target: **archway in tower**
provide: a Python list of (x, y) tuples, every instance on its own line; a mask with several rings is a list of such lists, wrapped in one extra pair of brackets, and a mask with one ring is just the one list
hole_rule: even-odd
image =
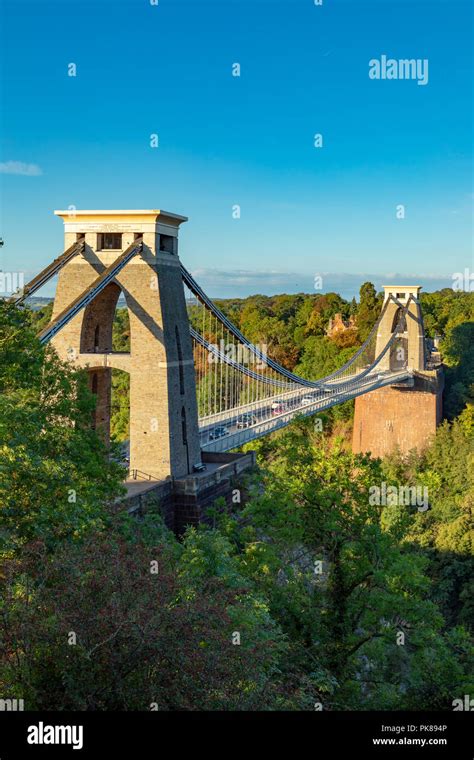
[[(111, 428), (110, 433), (112, 442), (117, 445), (121, 461), (128, 466), (130, 450), (129, 442), (130, 436), (130, 375), (126, 372), (113, 367), (112, 372), (111, 395)], [(129, 311), (122, 293), (117, 300), (112, 329), (112, 352), (125, 353), (130, 353), (130, 326)]]
[(407, 322), (406, 317), (403, 313), (402, 307), (398, 307), (394, 313), (391, 330), (392, 334), (398, 329), (398, 335), (395, 339), (390, 349), (390, 370), (395, 371), (400, 370), (406, 367), (408, 355), (408, 341)]
[(81, 336), (81, 353), (110, 353), (113, 349), (113, 339), (115, 316), (121, 291), (120, 287), (113, 281), (86, 307), (83, 318)]
[[(125, 464), (127, 457), (129, 433), (129, 394), (130, 382), (128, 373), (118, 369), (101, 366), (99, 360), (94, 368), (93, 359), (89, 370), (90, 388), (96, 399), (96, 408), (92, 426), (101, 431), (108, 445), (112, 442), (113, 456), (121, 458)], [(113, 354), (130, 352), (130, 326), (129, 313), (123, 292), (117, 283), (111, 282), (85, 310), (81, 335), (81, 352), (89, 354)]]
[(117, 444), (123, 455), (124, 462), (128, 458), (129, 452), (130, 426), (130, 377), (128, 373), (117, 369), (113, 369), (112, 374), (111, 397), (111, 413), (110, 436), (112, 443)]

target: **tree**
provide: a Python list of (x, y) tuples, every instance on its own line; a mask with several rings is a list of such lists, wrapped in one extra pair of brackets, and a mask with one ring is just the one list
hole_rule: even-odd
[(468, 402), (474, 402), (474, 360), (472, 348), (474, 341), (474, 321), (453, 325), (449, 327), (442, 343), (443, 358), (447, 365), (446, 376), (445, 401), (445, 413), (448, 418), (452, 419), (459, 414)]
[[(462, 624), (474, 632), (474, 620), (469, 595), (470, 586), (474, 571), (474, 533), (473, 529), (474, 479), (474, 446), (473, 425), (474, 407), (470, 404), (452, 424), (446, 421), (438, 428), (434, 441), (423, 456), (413, 455), (410, 462), (399, 461), (398, 480), (402, 482), (413, 482), (414, 478), (428, 487), (430, 510), (415, 515), (408, 534), (409, 538), (423, 548), (429, 563), (427, 570), (434, 582), (433, 597), (439, 605), (446, 620), (453, 626)], [(385, 471), (389, 464), (384, 464)]]
[[(51, 556), (42, 543), (30, 544), (19, 559), (5, 562), (0, 580), (0, 684), (3, 696), (21, 694), (29, 710), (215, 710), (264, 709), (276, 696), (270, 679), (284, 648), (284, 641), (261, 604), (251, 600), (235, 572), (229, 568), (233, 583), (214, 572), (199, 572), (199, 584), (189, 571), (201, 566), (198, 536), (188, 535), (182, 551), (176, 541), (159, 527), (160, 541), (155, 544), (156, 530), (145, 536), (147, 527), (130, 526), (127, 538), (115, 524), (102, 534), (90, 534), (82, 542), (67, 542)], [(210, 554), (217, 538), (211, 536), (203, 550)]]
[[(272, 449), (266, 448), (268, 473), (263, 493), (250, 501), (238, 521), (225, 517), (223, 530), (240, 546), (242, 568), (270, 599), (270, 611), (292, 643), (289, 661), (292, 682), (296, 684), (293, 696), (301, 707), (321, 700), (327, 709), (402, 709), (404, 705), (450, 709), (451, 694), (466, 678), (466, 663), (458, 662), (454, 649), (442, 634), (443, 619), (435, 603), (430, 598), (430, 583), (425, 573), (428, 561), (422, 554), (400, 544), (397, 530), (385, 528), (382, 522), (383, 506), (371, 505), (368, 488), (384, 479), (379, 461), (345, 452), (337, 441), (331, 449), (320, 437), (313, 439), (307, 428), (296, 428), (278, 437)], [(423, 692), (423, 680), (433, 660), (440, 661), (430, 669), (429, 689)]]
[(128, 308), (118, 308), (116, 310), (113, 325), (113, 332), (112, 339), (114, 351), (125, 352), (130, 352), (130, 325)]
[(380, 315), (381, 304), (373, 284), (369, 282), (365, 282), (360, 289), (360, 295), (359, 306), (357, 312), (357, 324), (360, 342), (364, 342), (368, 336), (370, 332)]
[(312, 336), (306, 340), (303, 354), (301, 360), (294, 370), (303, 377), (310, 379), (316, 379), (324, 377), (340, 367), (352, 356), (355, 348), (351, 347), (341, 350), (335, 342), (326, 337), (316, 337)]
[(130, 391), (130, 374), (113, 368), (112, 374), (111, 409), (111, 437), (114, 441), (121, 442), (128, 440), (130, 436), (130, 408), (129, 403)]
[(110, 461), (107, 449), (90, 424), (95, 399), (88, 390), (86, 374), (61, 362), (51, 347), (42, 347), (38, 341), (30, 312), (0, 301), (0, 346), (3, 354), (0, 369), (0, 471), (1, 551), (10, 550), (32, 540), (42, 538), (49, 548), (66, 536), (77, 536), (90, 527), (106, 519), (105, 507), (122, 493), (122, 468)]

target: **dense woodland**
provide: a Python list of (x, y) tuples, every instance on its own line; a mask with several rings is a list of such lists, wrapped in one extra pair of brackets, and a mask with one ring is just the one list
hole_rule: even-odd
[[(35, 338), (40, 323), (49, 321), (48, 308), (36, 314), (0, 302), (0, 690), (3, 698), (24, 698), (25, 709), (294, 710), (452, 710), (452, 700), (474, 695), (474, 561), (473, 557), (474, 463), (474, 294), (446, 290), (422, 296), (427, 333), (442, 335), (441, 349), (446, 367), (445, 418), (428, 450), (380, 460), (350, 453), (351, 402), (324, 414), (322, 433), (310, 419), (295, 421), (289, 428), (252, 444), (258, 455), (258, 470), (238, 487), (243, 500), (230, 511), (217, 502), (206, 525), (190, 529), (179, 540), (165, 528), (158, 510), (137, 521), (119, 509), (123, 471), (90, 426), (94, 401), (83, 374), (60, 362), (51, 347), (43, 348)], [(359, 301), (346, 302), (336, 294), (259, 296), (217, 304), (253, 342), (264, 342), (274, 359), (307, 377), (319, 378), (341, 365), (365, 339), (380, 313), (381, 298), (369, 282), (362, 287)], [(369, 488), (381, 484), (428, 487), (429, 508), (371, 504)], [(118, 442), (127, 437), (127, 377), (119, 373), (114, 378), (114, 436)], [(333, 339), (326, 334), (328, 321), (338, 313), (355, 319), (356, 327)], [(127, 311), (117, 311), (113, 347), (124, 351), (129, 341)]]

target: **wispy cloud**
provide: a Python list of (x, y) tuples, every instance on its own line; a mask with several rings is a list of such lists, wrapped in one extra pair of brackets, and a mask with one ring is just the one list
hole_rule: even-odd
[(28, 163), (17, 161), (8, 161), (0, 164), (0, 173), (13, 175), (34, 176), (38, 176), (42, 174), (41, 168), (36, 164)]
[[(381, 290), (384, 284), (410, 284), (421, 285), (426, 292), (452, 286), (452, 274), (447, 275), (426, 273), (372, 273), (316, 272), (312, 274), (305, 272), (286, 272), (271, 270), (222, 270), (201, 268), (193, 270), (193, 275), (211, 297), (243, 297), (257, 293), (269, 295), (277, 293), (295, 293), (299, 292), (316, 293), (338, 292), (345, 298), (351, 298), (358, 295), (361, 284), (367, 281), (373, 282), (377, 290)], [(322, 289), (315, 290), (314, 278), (317, 273), (322, 279)]]
[(205, 281), (211, 284), (222, 285), (231, 284), (256, 284), (260, 282), (267, 284), (282, 284), (290, 278), (307, 278), (308, 274), (286, 272), (282, 272), (277, 270), (228, 270), (206, 269), (202, 268), (193, 270), (193, 275), (196, 279)]

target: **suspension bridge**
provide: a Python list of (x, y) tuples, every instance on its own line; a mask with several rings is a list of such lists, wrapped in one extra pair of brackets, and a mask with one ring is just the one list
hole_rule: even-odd
[[(289, 424), (297, 416), (309, 417), (343, 402), (388, 388), (411, 389), (416, 378), (427, 372), (427, 355), (419, 296), (420, 286), (387, 286), (380, 316), (364, 343), (344, 365), (325, 377), (303, 378), (273, 360), (264, 343), (253, 344), (211, 300), (178, 258), (178, 229), (187, 218), (159, 210), (130, 211), (57, 211), (65, 225), (65, 251), (12, 298), (19, 306), (54, 277), (58, 277), (52, 319), (39, 336), (43, 344), (51, 342), (62, 358), (88, 370), (91, 388), (98, 398), (94, 424), (110, 437), (111, 378), (114, 368), (130, 373), (130, 469), (134, 476), (155, 481), (188, 476), (202, 471), (213, 455), (230, 451)], [(130, 352), (114, 352), (112, 345), (112, 328), (119, 295), (124, 295), (130, 318)]]

